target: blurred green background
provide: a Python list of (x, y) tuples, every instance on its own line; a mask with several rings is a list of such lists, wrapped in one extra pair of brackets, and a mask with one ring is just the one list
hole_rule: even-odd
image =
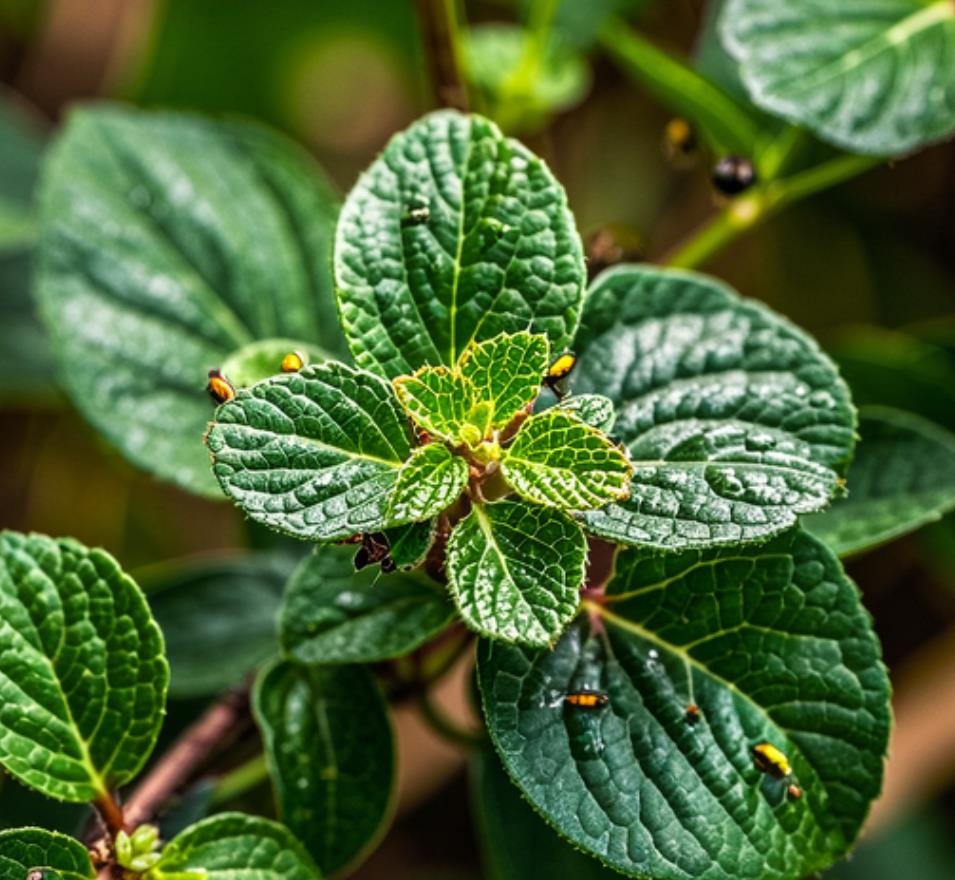
[[(172, 107), (259, 118), (295, 136), (312, 150), (343, 193), (395, 131), (435, 105), (414, 0), (280, 0), (270, 3), (237, 0), (0, 0), (0, 242), (0, 526), (74, 536), (107, 548), (132, 572), (168, 560), (272, 543), (272, 538), (252, 529), (230, 505), (197, 499), (136, 472), (105, 445), (60, 396), (29, 296), (32, 188), (45, 141), (69, 103), (107, 96), (150, 107)], [(705, 268), (810, 330), (839, 362), (859, 402), (898, 405), (955, 430), (955, 146), (946, 143), (793, 207), (724, 251)], [(848, 564), (873, 614), (895, 682), (898, 726), (885, 795), (857, 855), (830, 873), (845, 880), (912, 877), (924, 880), (955, 876), (955, 595), (955, 523), (945, 520)], [(707, 13), (701, 0), (570, 2), (560, 4), (558, 23), (581, 44), (589, 74), (566, 90), (566, 110), (533, 126), (523, 139), (547, 160), (566, 187), (584, 239), (608, 225), (650, 260), (678, 242), (715, 209), (707, 156), (674, 164), (661, 146), (664, 128), (672, 113), (625, 78), (588, 39), (588, 28), (605, 7), (614, 6), (656, 43), (690, 55)], [(402, 813), (381, 849), (354, 876), (362, 878), (465, 878), (482, 876), (463, 761), (436, 795)], [(75, 830), (77, 811), (43, 802), (6, 781), (0, 795), (0, 825), (37, 822)], [(535, 4), (470, 0), (462, 5), (469, 24), (522, 21)], [(202, 704), (179, 700), (171, 706), (171, 733)], [(508, 124), (533, 121), (532, 108)]]

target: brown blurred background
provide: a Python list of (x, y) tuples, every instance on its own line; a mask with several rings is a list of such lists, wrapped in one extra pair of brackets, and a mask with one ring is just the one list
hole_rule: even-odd
[[(413, 0), (276, 0), (0, 0), (0, 78), (19, 110), (0, 142), (0, 185), (10, 197), (27, 199), (43, 143), (70, 102), (109, 97), (141, 105), (247, 115), (269, 122), (308, 145), (344, 193), (394, 132), (433, 106)], [(785, 314), (817, 336), (842, 365), (859, 401), (899, 405), (955, 429), (955, 145), (937, 146), (797, 206), (725, 250), (706, 269)], [(231, 506), (197, 499), (134, 471), (76, 416), (51, 383), (51, 368), (28, 299), (29, 253), (16, 249), (0, 254), (0, 319), (17, 328), (0, 359), (0, 526), (74, 536), (109, 550), (129, 569), (202, 552), (269, 540), (250, 530)], [(849, 564), (875, 618), (896, 687), (897, 730), (886, 790), (860, 854), (833, 877), (955, 877), (955, 766), (955, 525), (944, 521)], [(675, 169), (661, 150), (662, 130), (671, 115), (592, 49), (593, 85), (585, 100), (527, 139), (563, 181), (584, 236), (611, 223), (627, 228), (650, 260), (683, 238), (715, 208), (705, 156), (694, 167)], [(417, 729), (406, 730), (406, 779), (418, 785), (380, 852), (354, 876), (365, 878), (464, 878), (481, 876), (470, 818), (463, 758)], [(648, 4), (637, 26), (656, 41), (689, 55), (703, 15), (703, 2), (673, 0)], [(514, 4), (467, 0), (468, 21), (515, 20)], [(34, 808), (26, 795), (4, 788), (0, 824)]]

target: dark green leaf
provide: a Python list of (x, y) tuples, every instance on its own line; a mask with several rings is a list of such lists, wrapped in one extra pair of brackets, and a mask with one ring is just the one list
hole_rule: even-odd
[(363, 532), (375, 532), (388, 525), (386, 508), (401, 466), (411, 451), (409, 429), (389, 383), (375, 375), (333, 362), (304, 367), (300, 372), (284, 374), (239, 391), (235, 399), (219, 408), (206, 440), (214, 460), (213, 470), (226, 494), (254, 520), (296, 537), (312, 540), (332, 540)]
[(853, 152), (886, 155), (900, 154), (950, 135), (955, 128), (955, 6), (948, 0), (855, 0), (849, 5), (822, 0), (727, 0), (720, 22), (724, 44), (740, 63), (740, 73), (754, 103), (770, 113), (809, 128), (822, 139)]
[(414, 449), (410, 458), (401, 467), (388, 509), (388, 522), (403, 523), (428, 520), (448, 508), (461, 494), (468, 482), (469, 476), (469, 466), (464, 458), (454, 454), (442, 443), (435, 442)]
[(37, 290), (68, 392), (84, 415), (134, 464), (193, 491), (218, 495), (200, 439), (214, 409), (204, 390), (207, 370), (219, 367), (236, 350), (262, 338), (285, 337), (334, 349), (339, 345), (331, 317), (328, 259), (337, 203), (305, 153), (279, 136), (256, 126), (222, 125), (187, 115), (102, 106), (74, 111), (46, 163), (41, 198), (41, 252)]
[(574, 377), (577, 392), (602, 392), (618, 407), (614, 433), (626, 444), (635, 468), (629, 500), (581, 515), (589, 532), (622, 543), (676, 549), (763, 539), (794, 525), (798, 514), (821, 510), (835, 493), (851, 457), (854, 441), (855, 414), (847, 389), (831, 362), (808, 336), (758, 303), (741, 299), (724, 284), (700, 274), (651, 267), (625, 266), (602, 274), (591, 290), (576, 347), (580, 360)]
[(414, 568), (423, 563), (434, 541), (438, 521), (432, 519), (427, 521), (414, 523), (385, 530), (384, 535), (389, 545), (390, 555), (397, 568), (406, 570)]
[(955, 508), (955, 435), (916, 415), (886, 408), (870, 407), (860, 412), (861, 442), (848, 474), (848, 498), (839, 500), (828, 510), (805, 519), (803, 524), (841, 556), (864, 550), (912, 531)]
[(509, 484), (521, 497), (538, 504), (570, 510), (581, 510), (597, 508), (611, 501), (619, 501), (629, 496), (632, 467), (626, 455), (598, 431), (575, 416), (560, 409), (553, 409), (527, 419), (501, 461), (502, 473)]
[(505, 773), (496, 754), (487, 746), (476, 754), (472, 764), (471, 783), (483, 858), (489, 880), (524, 880), (536, 877), (575, 880), (613, 880), (621, 875), (602, 866), (594, 859), (585, 855), (562, 839), (537, 816)]
[(149, 874), (156, 880), (264, 880), (319, 880), (321, 873), (306, 850), (285, 826), (266, 819), (237, 813), (221, 813), (191, 826), (174, 838), (164, 849), (159, 863)]
[(482, 118), (444, 111), (429, 115), (395, 137), (347, 197), (336, 234), (335, 268), (342, 325), (358, 365), (393, 378), (427, 364), (453, 365), (470, 342), (530, 328), (547, 334), (556, 350), (568, 344), (576, 327), (583, 293), (584, 269), (581, 244), (562, 189), (541, 160), (520, 144), (504, 138), (493, 124)]
[(297, 561), (290, 555), (262, 555), (232, 556), (181, 565), (143, 582), (155, 617), (164, 635), (171, 672), (170, 694), (176, 697), (197, 697), (217, 694), (240, 682), (247, 673), (278, 652), (277, 618), (284, 587)]
[(255, 714), (265, 742), (266, 753), (281, 816), (286, 824), (306, 846), (324, 873), (339, 873), (359, 860), (379, 838), (389, 812), (394, 776), (393, 737), (386, 706), (373, 675), (362, 666), (305, 667), (285, 662), (274, 665), (257, 683), (254, 698)]
[(168, 677), (161, 634), (138, 587), (103, 550), (90, 550), (70, 539), (53, 540), (43, 536), (0, 532), (0, 636), (5, 649), (0, 656), (0, 761), (14, 776), (51, 797), (62, 800), (92, 801), (134, 777), (148, 758), (162, 722)]
[[(649, 556), (633, 551), (620, 552), (604, 605), (587, 604), (587, 610), (602, 620), (598, 630), (582, 617), (550, 652), (484, 642), (479, 653), (479, 676), (490, 734), (508, 770), (537, 810), (569, 840), (631, 877), (796, 880), (828, 865), (848, 849), (880, 788), (890, 725), (889, 683), (869, 617), (835, 556), (816, 539), (796, 529), (760, 546)], [(787, 783), (758, 771), (749, 750), (760, 742), (770, 742), (786, 753), (803, 797), (787, 796)], [(608, 695), (604, 708), (586, 709), (565, 704), (565, 694), (590, 689)], [(690, 703), (699, 708), (696, 724), (686, 714)]]
[(95, 876), (89, 853), (84, 845), (75, 839), (59, 833), (37, 828), (19, 828), (0, 832), (0, 880), (25, 880), (31, 872), (38, 869), (42, 871), (44, 880), (92, 880)]
[(491, 638), (531, 645), (542, 646), (552, 643), (572, 618), (579, 604), (579, 590), (583, 583), (587, 551), (586, 540), (579, 527), (563, 512), (518, 501), (500, 501), (484, 505), (475, 504), (467, 517), (456, 526), (449, 539), (447, 569), (451, 590), (461, 614), (468, 626)]
[(356, 574), (351, 563), (352, 548), (322, 547), (302, 563), (290, 582), (280, 616), (281, 644), (286, 655), (307, 664), (354, 663), (377, 661), (406, 654), (447, 626), (455, 612), (444, 590), (403, 574), (380, 576), (369, 568)]

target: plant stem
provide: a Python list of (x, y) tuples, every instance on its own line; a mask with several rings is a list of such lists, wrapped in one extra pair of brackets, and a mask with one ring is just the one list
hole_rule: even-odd
[(599, 31), (598, 41), (628, 76), (637, 81), (672, 110), (698, 124), (704, 137), (718, 154), (731, 153), (752, 154), (759, 137), (759, 128), (756, 121), (740, 103), (674, 55), (654, 45), (632, 29), (622, 20), (611, 17)]
[(702, 265), (729, 243), (747, 231), (793, 203), (858, 175), (885, 161), (881, 158), (867, 156), (843, 155), (787, 178), (772, 180), (734, 199), (705, 223), (683, 243), (663, 257), (661, 262), (670, 267), (692, 268)]
[(112, 795), (108, 793), (104, 793), (96, 800), (94, 805), (111, 835), (115, 836), (118, 832), (127, 828), (127, 822), (122, 808)]
[(154, 818), (167, 801), (192, 777), (196, 770), (233, 729), (248, 707), (248, 687), (243, 687), (232, 692), (215, 704), (186, 731), (172, 748), (166, 752), (130, 797), (125, 809), (127, 823), (133, 828)]
[(441, 737), (464, 748), (469, 749), (479, 747), (484, 741), (484, 732), (465, 729), (449, 718), (436, 704), (429, 693), (425, 692), (419, 699), (418, 706), (422, 717), (431, 729)]
[(415, 0), (433, 88), (439, 104), (466, 111), (469, 103), (467, 89), (462, 75), (458, 0)]
[(235, 799), (247, 791), (256, 787), (268, 779), (268, 767), (264, 754), (259, 754), (220, 777), (216, 782), (211, 793), (210, 806), (217, 806)]

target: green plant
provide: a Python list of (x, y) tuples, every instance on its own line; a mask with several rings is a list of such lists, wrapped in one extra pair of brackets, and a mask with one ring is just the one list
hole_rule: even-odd
[[(109, 555), (68, 540), (3, 532), (0, 547), (0, 763), (22, 782), (55, 799), (94, 804), (104, 824), (86, 842), (34, 828), (0, 832), (0, 880), (22, 880), (35, 871), (91, 879), (99, 867), (150, 880), (196, 880), (245, 872), (295, 879), (345, 872), (376, 842), (390, 816), (395, 759), (386, 697), (411, 693), (436, 729), (479, 750), (476, 801), (486, 834), (512, 854), (491, 859), (494, 876), (529, 876), (523, 833), (562, 870), (657, 878), (799, 878), (826, 867), (850, 849), (880, 788), (890, 725), (889, 683), (870, 619), (839, 560), (939, 516), (955, 504), (955, 440), (943, 429), (894, 409), (866, 410), (856, 459), (857, 412), (835, 366), (809, 336), (766, 307), (688, 268), (794, 200), (953, 131), (953, 82), (930, 53), (955, 46), (955, 6), (907, 0), (864, 4), (854, 30), (832, 27), (830, 3), (730, 0), (719, 25), (745, 94), (707, 78), (608, 19), (595, 38), (635, 76), (693, 120), (713, 148), (752, 156), (760, 182), (730, 202), (665, 265), (617, 265), (587, 285), (583, 249), (562, 188), (539, 157), (480, 115), (436, 111), (395, 136), (341, 205), (305, 152), (258, 125), (100, 105), (74, 111), (47, 158), (40, 196), (41, 245), (36, 292), (70, 398), (130, 462), (199, 495), (228, 496), (252, 521), (319, 547), (301, 562), (283, 547), (240, 562), (177, 572), (149, 600), (170, 645), (173, 690), (189, 697), (223, 692), (256, 671), (251, 700), (264, 751), (227, 774), (205, 807), (210, 811), (270, 776), (281, 822), (226, 811), (197, 821), (163, 846), (153, 822), (193, 777), (203, 752), (246, 708), (242, 687), (212, 708), (124, 802), (116, 794), (144, 768), (161, 729), (169, 676), (163, 637), (142, 592)], [(480, 75), (488, 111), (537, 123), (580, 91), (579, 57), (561, 88), (523, 88), (561, 63), (547, 53), (547, 17), (534, 23), (524, 60), (507, 34), (513, 76)], [(431, 700), (430, 687), (472, 646), (486, 732), (457, 729)], [(871, 85), (896, 61), (927, 87), (918, 98), (892, 78), (874, 100)], [(201, 389), (212, 366), (234, 386), (214, 412)], [(802, 161), (807, 130), (834, 147), (818, 165)], [(566, 396), (549, 371), (571, 349), (577, 361)], [(587, 856), (567, 847), (514, 796), (517, 788), (540, 817)], [(768, 742), (783, 756), (767, 766), (753, 748)], [(295, 351), (304, 364), (283, 373), (282, 356)], [(787, 53), (797, 37), (815, 53)], [(865, 97), (866, 112), (843, 109)]]

